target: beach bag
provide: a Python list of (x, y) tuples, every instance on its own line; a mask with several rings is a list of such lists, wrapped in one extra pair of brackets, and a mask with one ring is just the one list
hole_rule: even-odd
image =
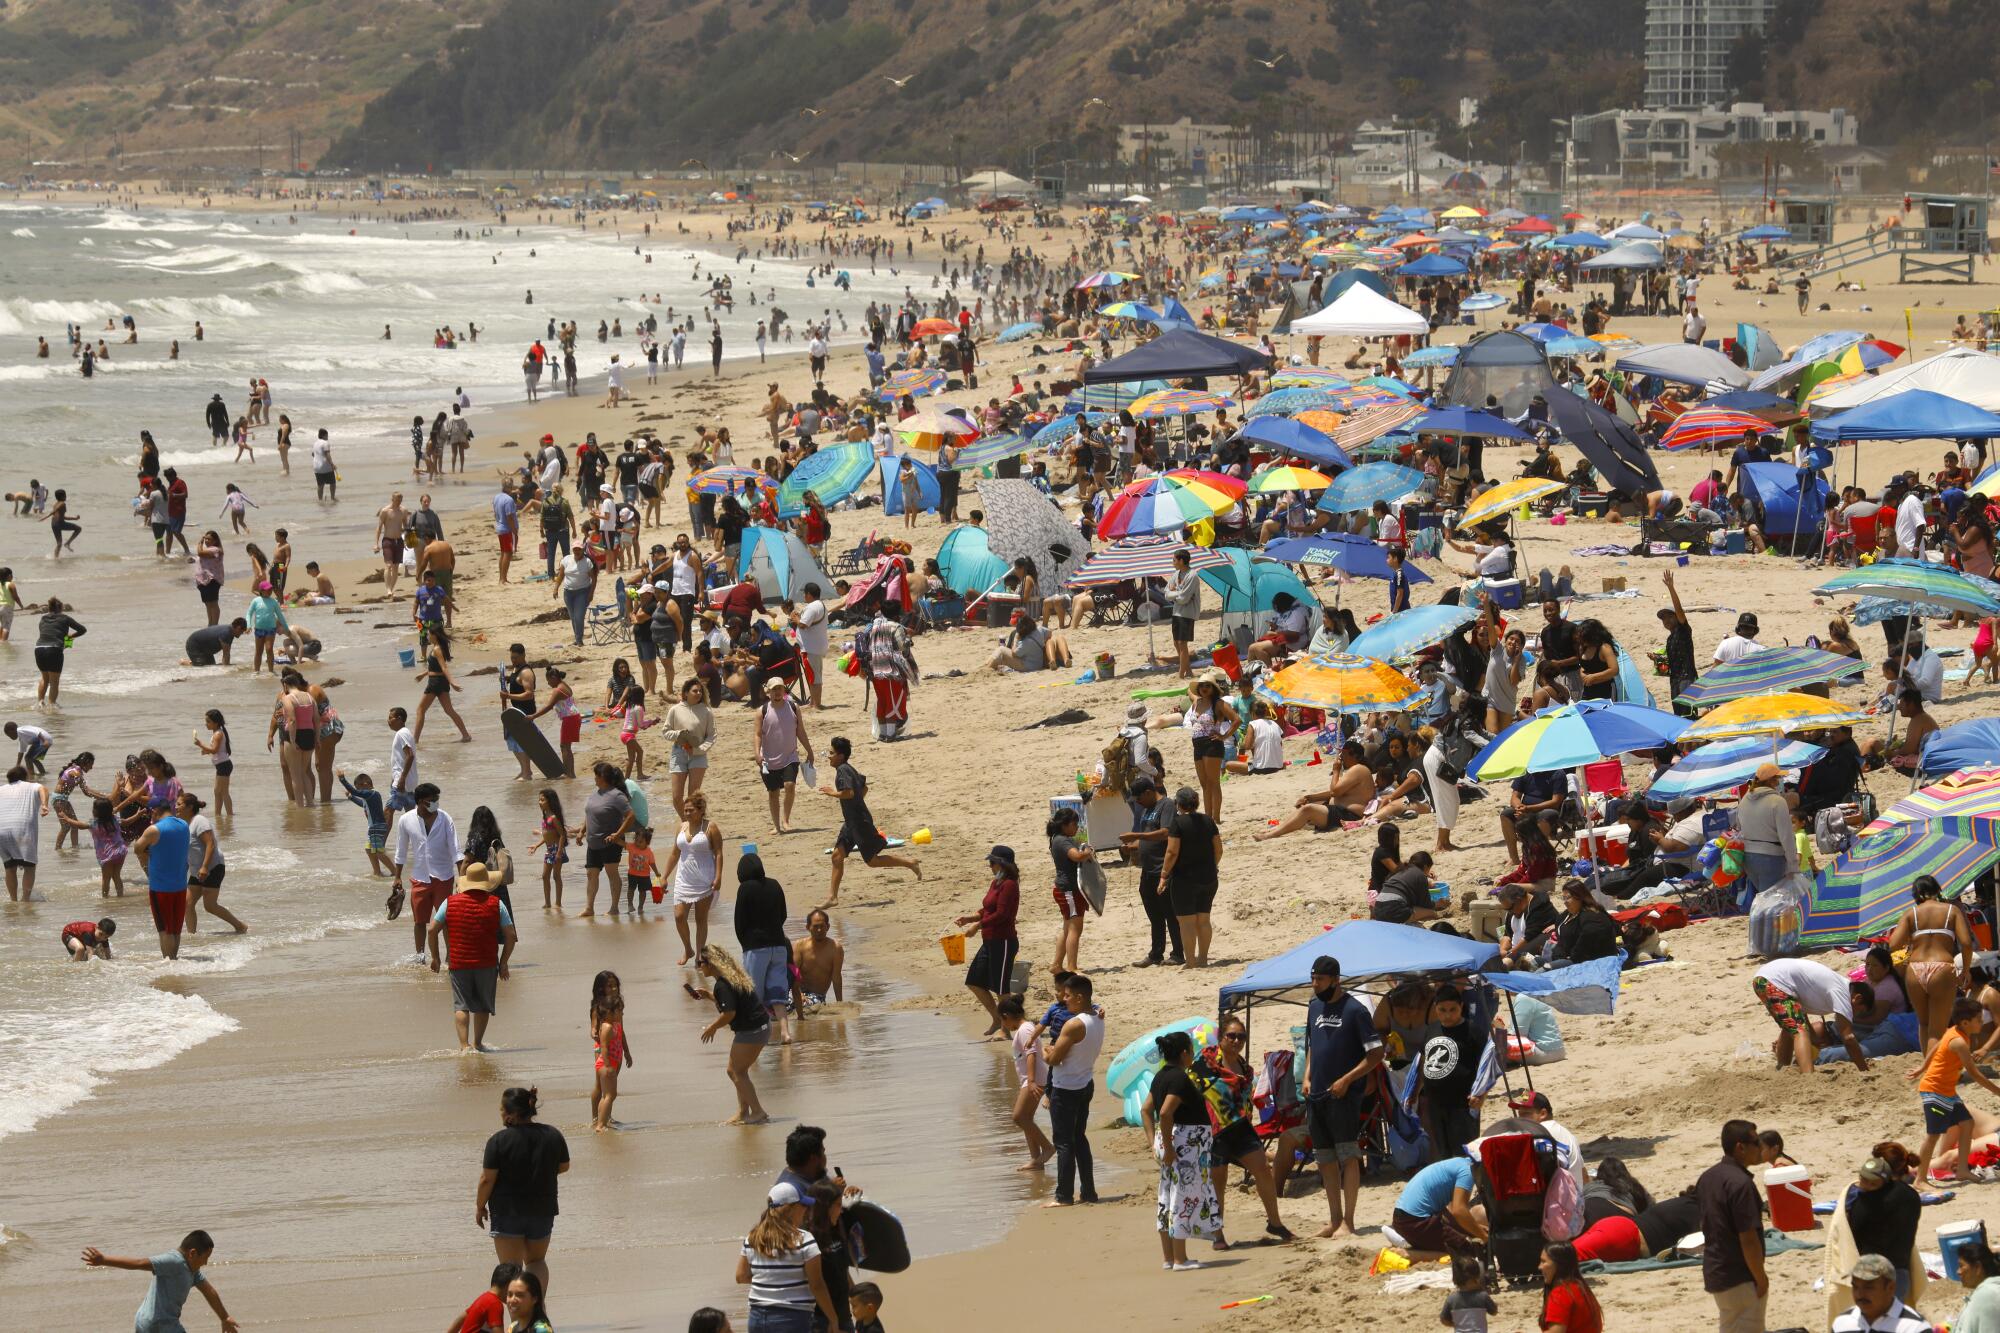
[(1772, 958), (1790, 955), (1798, 950), (1804, 906), (1812, 883), (1804, 876), (1796, 873), (1756, 896), (1749, 911), (1749, 932), (1750, 952), (1761, 957)]
[(1261, 1138), (1273, 1138), (1304, 1123), (1304, 1109), (1296, 1079), (1294, 1050), (1284, 1049), (1267, 1052), (1256, 1076), (1252, 1094), (1252, 1115), (1254, 1126)]
[(1836, 856), (1848, 850), (1853, 845), (1853, 834), (1839, 807), (1828, 807), (1815, 813), (1813, 828), (1813, 841), (1816, 852), (1824, 856)]
[(501, 886), (511, 886), (514, 881), (514, 863), (510, 853), (503, 846), (493, 846), (487, 853), (487, 868), (495, 883)]
[(1557, 1169), (1553, 1174), (1545, 1194), (1542, 1222), (1542, 1236), (1549, 1241), (1567, 1241), (1581, 1233), (1584, 1221), (1580, 1194), (1575, 1175), (1567, 1169)]
[(1121, 734), (1101, 750), (1101, 761), (1105, 772), (1103, 790), (1121, 794), (1128, 791), (1136, 775), (1131, 756), (1131, 745), (1129, 740)]

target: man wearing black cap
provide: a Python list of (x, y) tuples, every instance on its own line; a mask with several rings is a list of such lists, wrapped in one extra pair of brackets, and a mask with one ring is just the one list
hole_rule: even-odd
[(1368, 1008), (1342, 988), (1339, 962), (1329, 955), (1317, 957), (1311, 970), (1314, 998), (1308, 1006), (1305, 1078), (1307, 1126), (1328, 1201), (1330, 1221), (1317, 1235), (1326, 1239), (1354, 1235), (1361, 1162), (1360, 1140), (1365, 1090), (1383, 1058), (1383, 1045)]

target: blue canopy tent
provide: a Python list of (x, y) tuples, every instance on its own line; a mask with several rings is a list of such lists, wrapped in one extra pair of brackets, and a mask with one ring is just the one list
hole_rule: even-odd
[(1921, 745), (1918, 769), (1920, 779), (1935, 780), (1964, 768), (1991, 765), (2000, 760), (2000, 719), (1982, 718), (1958, 723), (1938, 729), (1925, 738)]
[(1461, 276), (1468, 272), (1466, 264), (1442, 255), (1429, 255), (1402, 265), (1394, 271), (1396, 277), (1422, 277)]
[(1084, 374), (1086, 384), (1114, 383), (1155, 378), (1209, 377), (1236, 377), (1251, 370), (1268, 369), (1273, 359), (1256, 348), (1189, 329), (1173, 329), (1122, 355), (1094, 365)]
[(1782, 535), (1816, 539), (1822, 528), (1824, 517), (1824, 503), (1831, 489), (1826, 479), (1817, 472), (1806, 472), (1806, 493), (1801, 498), (1801, 471), (1788, 463), (1748, 463), (1738, 469), (1738, 492), (1753, 499), (1763, 508), (1764, 520), (1761, 525), (1767, 539)]
[(901, 463), (908, 461), (916, 472), (918, 479), (921, 512), (934, 512), (942, 499), (935, 466), (906, 455), (889, 455), (878, 460), (878, 475), (883, 497), (883, 512), (885, 516), (898, 516), (904, 513), (903, 495), (900, 480)]
[(1814, 422), (1810, 430), (1814, 439), (1821, 441), (1990, 438), (2000, 437), (2000, 416), (1961, 400), (1925, 389), (1912, 389), (1901, 393), (1887, 394), (1865, 404)]

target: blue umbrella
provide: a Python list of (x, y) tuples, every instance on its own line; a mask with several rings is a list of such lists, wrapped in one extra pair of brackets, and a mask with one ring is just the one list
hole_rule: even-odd
[(1519, 326), (1515, 331), (1534, 340), (1539, 344), (1546, 344), (1556, 339), (1571, 336), (1572, 330), (1556, 324), (1544, 322), (1531, 322)]
[[(1476, 781), (1488, 782), (1517, 777), (1526, 773), (1565, 771), (1632, 751), (1655, 749), (1672, 744), (1689, 724), (1687, 720), (1658, 709), (1603, 700), (1586, 700), (1543, 710), (1506, 728), (1465, 765), (1465, 773)], [(1348, 651), (1359, 653), (1359, 637)]]
[(1432, 410), (1406, 424), (1403, 430), (1421, 433), (1441, 433), (1524, 440), (1529, 438), (1529, 433), (1498, 416), (1481, 410), (1456, 405)]
[(1164, 379), (1144, 379), (1135, 381), (1102, 383), (1088, 385), (1072, 393), (1065, 399), (1061, 410), (1068, 415), (1088, 410), (1111, 411), (1127, 407), (1140, 398), (1152, 393), (1165, 391), (1170, 387)]
[[(1263, 553), (1269, 558), (1288, 563), (1320, 565), (1339, 570), (1351, 577), (1387, 580), (1391, 575), (1386, 548), (1364, 536), (1346, 533), (1324, 533), (1313, 536), (1276, 538), (1265, 546)], [(1413, 584), (1432, 582), (1431, 578), (1415, 565), (1406, 563), (1403, 569), (1409, 582)]]
[(1058, 448), (1077, 435), (1085, 424), (1094, 424), (1116, 416), (1115, 412), (1090, 412), (1077, 415), (1065, 414), (1044, 426), (1031, 437), (1033, 448), (1046, 450)]
[(1353, 639), (1346, 650), (1350, 655), (1388, 661), (1411, 657), (1478, 619), (1481, 613), (1472, 607), (1441, 604), (1415, 607), (1391, 616)]
[(1648, 802), (1657, 807), (1677, 798), (1705, 796), (1735, 788), (1750, 780), (1764, 763), (1774, 763), (1786, 770), (1797, 770), (1818, 761), (1827, 750), (1798, 739), (1783, 738), (1775, 753), (1769, 736), (1750, 736), (1705, 744), (1679, 760), (1652, 782), (1647, 793)]
[(1351, 469), (1356, 465), (1351, 456), (1327, 435), (1308, 425), (1284, 416), (1263, 416), (1247, 421), (1240, 434), (1241, 438), (1270, 446), (1274, 450), (1304, 458), (1323, 465)]
[(1545, 345), (1544, 350), (1548, 356), (1570, 358), (1600, 355), (1606, 350), (1602, 344), (1590, 338), (1581, 336), (1567, 336), (1550, 341)]
[(1477, 312), (1505, 307), (1508, 303), (1508, 298), (1500, 294), (1483, 292), (1474, 295), (1461, 302), (1459, 307), (1461, 311)]
[(960, 449), (955, 461), (949, 470), (961, 472), (977, 469), (1030, 451), (1036, 447), (1033, 441), (1015, 432), (1002, 432), (975, 440)]
[(1395, 463), (1379, 462), (1362, 465), (1339, 475), (1322, 495), (1317, 508), (1327, 512), (1348, 512), (1371, 508), (1375, 502), (1396, 500), (1417, 490), (1424, 482), (1423, 473)]
[(1010, 325), (998, 335), (998, 342), (1010, 342), (1029, 337), (1041, 332), (1043, 325), (1034, 321), (1025, 321)]
[(821, 449), (801, 462), (779, 488), (779, 512), (782, 517), (795, 517), (803, 513), (803, 495), (806, 490), (813, 491), (822, 503), (830, 506), (852, 494), (874, 471), (875, 456), (872, 442), (854, 442)]
[(1419, 349), (1403, 359), (1402, 364), (1405, 369), (1419, 369), (1454, 365), (1458, 358), (1460, 349), (1457, 345), (1441, 345)]
[(1791, 233), (1788, 227), (1776, 224), (1762, 224), (1750, 228), (1741, 233), (1739, 239), (1752, 242), (1776, 240), (1789, 240)]
[(1850, 330), (1840, 330), (1817, 335), (1799, 346), (1790, 359), (1791, 362), (1809, 364), (1820, 361), (1835, 359), (1850, 346), (1865, 340), (1868, 336), (1865, 332)]

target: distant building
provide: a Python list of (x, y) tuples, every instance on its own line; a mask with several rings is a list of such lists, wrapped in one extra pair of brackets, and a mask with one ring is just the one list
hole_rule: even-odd
[(1858, 140), (1858, 121), (1847, 111), (1770, 110), (1757, 103), (1736, 103), (1727, 109), (1677, 110), (1610, 110), (1571, 117), (1570, 135), (1575, 145), (1575, 171), (1584, 176), (1615, 177), (1625, 181), (1713, 180), (1722, 175), (1715, 151), (1723, 145), (1775, 142), (1805, 142), (1824, 150), (1854, 148)]
[(1765, 30), (1777, 0), (1647, 0), (1645, 39), (1646, 82), (1644, 102), (1649, 109), (1689, 109), (1725, 105), (1736, 90), (1727, 81), (1727, 63), (1730, 50), (1744, 34)]

